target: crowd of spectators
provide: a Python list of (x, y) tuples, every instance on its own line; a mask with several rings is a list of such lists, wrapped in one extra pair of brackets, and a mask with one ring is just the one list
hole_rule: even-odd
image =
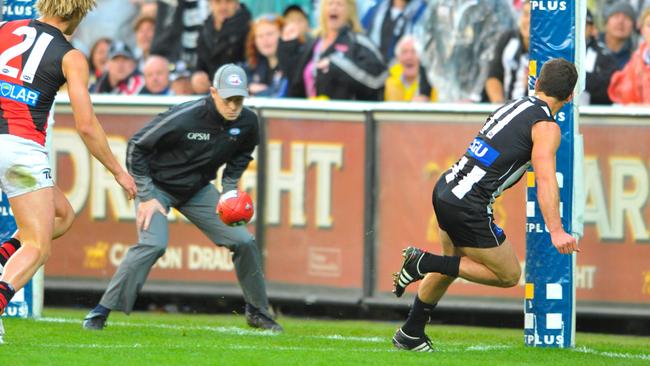
[[(93, 26), (81, 27), (73, 43), (88, 55), (91, 75), (89, 90), (94, 93), (164, 95), (206, 94), (209, 90), (215, 70), (225, 63), (239, 63), (248, 73), (251, 96), (349, 100), (434, 102), (438, 101), (499, 103), (525, 95), (528, 90), (530, 27), (530, 2), (526, 0), (486, 0), (481, 2), (458, 0), (379, 0), (360, 2), (356, 0), (315, 0), (313, 10), (304, 8), (305, 1), (287, 6), (281, 14), (268, 13), (255, 16), (241, 0), (130, 0), (128, 7), (117, 7), (114, 0), (100, 0)], [(581, 104), (650, 104), (650, 0), (600, 0), (594, 12), (588, 11), (586, 22), (585, 92), (581, 96)], [(113, 24), (128, 24), (128, 31), (102, 26), (100, 11), (118, 15)], [(443, 26), (450, 33), (440, 37), (432, 36), (431, 32), (440, 32)], [(448, 84), (473, 83), (453, 90)]]

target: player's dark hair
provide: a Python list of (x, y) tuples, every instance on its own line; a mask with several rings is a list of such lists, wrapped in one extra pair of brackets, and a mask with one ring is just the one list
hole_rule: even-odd
[(544, 63), (537, 82), (537, 86), (536, 90), (542, 92), (548, 96), (553, 97), (561, 101), (566, 100), (573, 93), (578, 76), (575, 66), (570, 62), (562, 58), (555, 58)]

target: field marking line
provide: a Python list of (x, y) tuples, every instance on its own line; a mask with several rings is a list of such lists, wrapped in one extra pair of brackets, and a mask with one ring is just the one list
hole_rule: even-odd
[[(191, 345), (186, 346), (174, 345), (166, 345), (166, 349), (185, 349), (189, 347), (196, 349), (215, 349), (220, 350), (224, 349), (237, 350), (245, 350), (268, 351), (278, 350), (283, 351), (305, 351), (312, 352), (316, 351), (327, 352), (339, 352), (342, 350), (337, 347), (312, 347), (290, 346), (262, 346), (233, 344), (224, 344), (220, 345)], [(87, 349), (137, 349), (156, 348), (161, 345), (125, 344), (62, 344), (53, 343), (49, 344), (39, 344), (40, 347), (49, 348)], [(400, 350), (394, 349), (360, 348), (355, 350), (359, 352), (390, 353), (397, 352)], [(348, 351), (355, 351), (354, 349)]]
[(634, 354), (617, 352), (603, 351), (599, 351), (582, 346), (583, 347), (578, 347), (572, 350), (575, 352), (591, 354), (613, 358), (633, 359), (650, 360), (650, 354)]
[(478, 344), (480, 345), (475, 345), (467, 347), (465, 351), (486, 351), (499, 350), (503, 350), (513, 348), (513, 346), (507, 345), (502, 345), (498, 344), (492, 345), (484, 345)]
[[(264, 331), (240, 328), (233, 326), (227, 327), (219, 326), (215, 327), (211, 326), (183, 326), (161, 323), (114, 322), (110, 321), (109, 326), (126, 327), (137, 327), (179, 330), (201, 330), (233, 335), (273, 336), (280, 335), (271, 331)], [(512, 348), (512, 346), (499, 344), (495, 345), (484, 345), (480, 344), (465, 347), (462, 343), (456, 342), (445, 342), (435, 341), (436, 345), (443, 348), (439, 349), (440, 352), (473, 351), (486, 351)], [(372, 343), (390, 343), (390, 338), (386, 337), (375, 337), (345, 336), (334, 334), (332, 335), (301, 335), (300, 337), (315, 339), (319, 339), (341, 341), (354, 341)], [(34, 320), (43, 322), (73, 324), (82, 322), (75, 319), (46, 317)]]
[[(280, 350), (281, 351), (307, 351), (312, 352), (316, 351), (327, 352), (339, 352), (342, 350), (337, 347), (313, 347), (291, 346), (282, 346), (278, 345), (270, 346), (245, 345), (241, 344), (202, 345), (193, 345), (183, 346), (175, 344), (166, 346), (167, 348), (178, 349), (184, 349), (190, 347), (194, 348), (215, 349), (247, 350), (266, 351)], [(143, 349), (160, 347), (160, 345), (130, 344), (71, 344), (48, 343), (39, 345), (40, 347), (49, 348), (87, 349)], [(511, 348), (506, 346), (493, 347), (491, 346), (484, 346), (478, 347), (472, 346), (464, 348), (458, 348), (454, 350), (448, 349), (436, 349), (436, 352), (443, 353), (473, 351), (483, 352), (495, 349)], [(349, 349), (348, 351), (355, 352), (392, 353), (401, 351), (393, 348), (359, 348), (357, 349)]]
[[(235, 344), (223, 344), (221, 345), (192, 345), (191, 348), (218, 349), (241, 350), (270, 351), (291, 351), (314, 352), (338, 352), (342, 349), (333, 347), (312, 347), (290, 346), (262, 346)], [(48, 348), (89, 349), (142, 349), (158, 347), (160, 345), (128, 344), (39, 344), (40, 347)], [(583, 347), (579, 347), (571, 351), (611, 358), (635, 359), (650, 360), (650, 355), (640, 354), (633, 354), (614, 352), (607, 352), (599, 351)], [(462, 347), (454, 349), (445, 348), (443, 349), (436, 349), (436, 353), (446, 353), (472, 351), (477, 352), (483, 352), (513, 348), (512, 346), (502, 345), (475, 345), (477, 346)], [(350, 349), (351, 352), (391, 353), (398, 352), (404, 352), (396, 349), (360, 348), (358, 349)], [(189, 346), (171, 345), (166, 345), (167, 348), (184, 349)]]
[[(236, 335), (271, 336), (276, 336), (280, 334), (269, 330), (261, 330), (245, 329), (234, 326), (225, 327), (223, 326), (182, 326), (170, 324), (158, 323), (117, 322), (111, 321), (107, 324), (110, 326), (127, 327), (139, 327), (163, 329), (184, 330), (197, 330), (210, 331), (220, 333)], [(301, 336), (306, 338), (333, 340), (354, 341), (376, 343), (384, 343), (387, 339), (380, 337), (364, 337), (352, 336), (348, 337), (335, 334), (333, 335), (323, 335)], [(61, 318), (52, 318), (47, 317), (34, 320), (44, 322), (73, 324), (77, 323), (81, 324), (80, 320)]]
[[(179, 330), (196, 330), (211, 331), (219, 333), (235, 335), (272, 336), (276, 336), (280, 334), (270, 331), (245, 329), (234, 326), (227, 327), (219, 326), (183, 326), (161, 323), (116, 322), (111, 321), (108, 326), (129, 327), (137, 327)], [(305, 335), (299, 336), (305, 338), (316, 339), (365, 342), (372, 343), (383, 343), (390, 342), (390, 338), (380, 337), (344, 336), (336, 334), (330, 335)], [(469, 351), (478, 351), (500, 349), (510, 348), (512, 346), (506, 345), (475, 345), (463, 348), (463, 344), (456, 342), (434, 342), (439, 345), (450, 346)], [(73, 324), (82, 322), (79, 320), (64, 318), (55, 318), (45, 317), (34, 320), (44, 322)]]
[[(275, 336), (280, 334), (269, 331), (245, 329), (233, 326), (226, 327), (222, 326), (181, 326), (172, 324), (158, 323), (116, 322), (111, 321), (109, 326), (126, 327), (138, 327), (180, 330), (201, 330), (233, 335)], [(496, 350), (503, 350), (515, 348), (511, 345), (499, 344), (481, 344), (465, 346), (458, 342), (447, 342), (433, 341), (437, 345), (436, 352), (448, 353), (465, 351), (476, 352), (484, 352)], [(617, 352), (600, 351), (581, 346), (570, 351), (612, 358), (650, 360), (650, 354), (636, 354)], [(304, 338), (375, 343), (390, 343), (389, 338), (375, 337), (345, 336), (335, 335), (315, 335), (299, 336)], [(67, 345), (54, 344), (42, 346), (81, 348), (131, 348), (144, 347), (141, 345)], [(47, 317), (35, 319), (35, 321), (55, 323), (80, 324), (81, 320), (62, 318), (53, 318)], [(312, 350), (307, 347), (293, 347), (279, 346), (272, 349), (301, 350)], [(253, 349), (266, 349), (262, 347), (253, 346), (234, 345), (230, 347), (249, 347)], [(360, 351), (383, 352), (388, 350), (376, 350), (361, 348)], [(331, 350), (328, 348), (318, 348), (318, 350)], [(340, 349), (330, 349), (335, 352)], [(389, 350), (393, 352), (397, 350)]]
[[(180, 326), (171, 324), (159, 323), (148, 323), (126, 322), (109, 321), (108, 326), (128, 327), (149, 328), (181, 330), (202, 330), (228, 334), (239, 335), (270, 336), (276, 336), (279, 334), (269, 330), (259, 330), (245, 329), (233, 326), (226, 327), (222, 326)], [(47, 317), (35, 319), (35, 321), (43, 322), (73, 324), (81, 324), (81, 320), (62, 318), (52, 318)]]

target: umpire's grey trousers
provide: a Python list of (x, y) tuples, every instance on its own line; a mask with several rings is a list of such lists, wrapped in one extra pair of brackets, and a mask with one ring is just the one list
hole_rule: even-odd
[[(216, 205), (220, 195), (214, 186), (210, 184), (203, 188), (188, 201), (180, 203), (171, 195), (157, 188), (154, 190), (155, 198), (168, 210), (172, 206), (178, 210), (202, 231), (215, 244), (225, 246), (233, 252), (233, 260), (239, 282), (246, 302), (268, 315), (268, 302), (261, 264), (260, 254), (253, 235), (249, 233), (245, 226), (231, 227), (224, 224), (215, 212)], [(153, 215), (148, 231), (139, 231), (139, 242), (130, 248), (110, 282), (100, 301), (101, 305), (113, 310), (121, 310), (128, 314), (132, 311), (137, 295), (141, 289), (154, 263), (165, 253), (168, 243), (168, 225), (167, 218), (158, 212)], [(136, 201), (136, 210), (140, 202)]]

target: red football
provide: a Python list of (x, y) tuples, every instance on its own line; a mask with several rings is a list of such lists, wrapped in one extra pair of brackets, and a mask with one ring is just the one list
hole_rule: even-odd
[(251, 219), (254, 213), (253, 203), (251, 198), (245, 191), (231, 190), (221, 195), (216, 208), (217, 213), (225, 224), (232, 226), (247, 224)]

